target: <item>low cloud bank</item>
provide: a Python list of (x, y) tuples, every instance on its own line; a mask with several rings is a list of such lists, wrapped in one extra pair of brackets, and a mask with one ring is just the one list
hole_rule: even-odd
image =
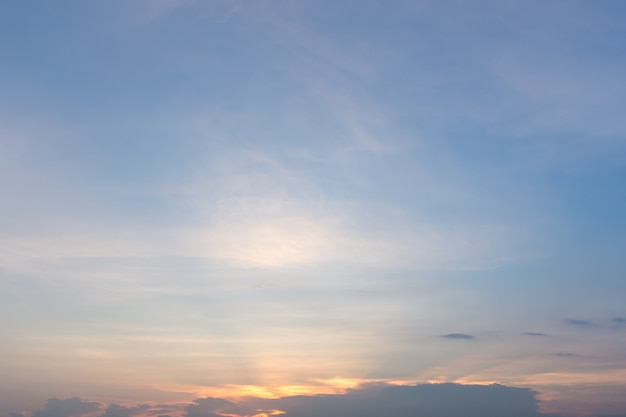
[[(538, 411), (538, 402), (534, 393), (531, 389), (514, 388), (498, 385), (483, 386), (477, 385), (448, 384), (425, 384), (413, 386), (395, 386), (383, 384), (369, 385), (338, 395), (288, 397), (272, 400), (253, 400), (251, 404), (260, 405), (257, 409), (268, 410), (281, 410), (289, 417), (320, 417), (324, 416), (347, 417), (355, 416), (364, 417), (413, 417), (417, 416), (444, 417), (549, 417)], [(201, 417), (189, 413), (187, 417)]]
[[(529, 389), (508, 387), (501, 385), (465, 385), (446, 383), (442, 384), (424, 384), (412, 386), (402, 386), (383, 384), (369, 384), (342, 394), (306, 396), (302, 395), (273, 399), (249, 398), (238, 403), (218, 398), (208, 398), (196, 399), (190, 404), (181, 406), (169, 414), (173, 416), (188, 417), (267, 417), (281, 415), (287, 417), (413, 417), (417, 416), (442, 417), (559, 417), (554, 414), (546, 414), (538, 411), (538, 402), (535, 392)], [(53, 398), (48, 401), (43, 409), (34, 413), (31, 417), (112, 417), (157, 416), (163, 412), (162, 407), (143, 405), (132, 407), (111, 404), (107, 406), (94, 402), (83, 401), (77, 397), (64, 400)]]

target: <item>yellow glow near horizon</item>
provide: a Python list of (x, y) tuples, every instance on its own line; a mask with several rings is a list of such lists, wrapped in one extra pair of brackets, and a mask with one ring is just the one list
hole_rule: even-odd
[(317, 379), (313, 381), (317, 384), (299, 385), (285, 385), (269, 386), (229, 384), (225, 385), (212, 387), (197, 385), (166, 385), (160, 384), (153, 387), (163, 391), (188, 393), (200, 398), (208, 397), (221, 398), (235, 401), (249, 397), (272, 399), (300, 395), (342, 394), (351, 389), (357, 388), (363, 384), (372, 383), (387, 383), (393, 385), (399, 385), (414, 384), (420, 381), (395, 380), (342, 378), (337, 377), (329, 379)]
[[(408, 379), (383, 379), (349, 378), (312, 379), (307, 384), (244, 385), (233, 384), (218, 386), (183, 385), (163, 386), (154, 387), (164, 391), (186, 393), (196, 398), (204, 398), (209, 397), (226, 399), (235, 403), (244, 402), (249, 398), (275, 399), (300, 395), (308, 396), (323, 395), (339, 395), (371, 383), (382, 383), (392, 385), (407, 385), (453, 383), (468, 385), (484, 385), (501, 384), (506, 386), (531, 389), (536, 392), (540, 411), (546, 413), (556, 413), (577, 408), (591, 412), (590, 404), (594, 398), (603, 398), (606, 402), (604, 408), (610, 412), (618, 392), (608, 388), (621, 386), (626, 378), (626, 369), (593, 373), (568, 373), (564, 372), (540, 373), (504, 378), (498, 378), (493, 375), (468, 375), (460, 378), (432, 375), (428, 378)], [(281, 410), (256, 410), (245, 415), (222, 414), (226, 417), (269, 417), (282, 414)], [(581, 381), (585, 387), (580, 386)]]

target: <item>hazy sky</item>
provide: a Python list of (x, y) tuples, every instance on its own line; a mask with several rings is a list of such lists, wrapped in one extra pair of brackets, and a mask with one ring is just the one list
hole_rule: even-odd
[(503, 411), (491, 398), (510, 398), (508, 416), (591, 416), (626, 415), (626, 2), (619, 0), (423, 0), (19, 0), (0, 3), (0, 417), (21, 413), (23, 417), (277, 415), (291, 417), (368, 415), (370, 403), (384, 404), (389, 417), (414, 416), (416, 409), (434, 416), (457, 416), (447, 400), (426, 405), (418, 398), (469, 398), (480, 416)]

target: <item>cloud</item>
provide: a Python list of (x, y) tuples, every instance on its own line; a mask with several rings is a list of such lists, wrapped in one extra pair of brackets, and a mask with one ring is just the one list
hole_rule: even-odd
[(139, 23), (149, 24), (152, 23), (158, 23), (185, 8), (193, 10), (196, 13), (203, 13), (204, 15), (220, 21), (226, 21), (232, 15), (241, 11), (242, 5), (240, 0), (215, 0), (210, 2), (195, 0), (136, 0), (129, 5), (125, 5), (126, 11), (131, 13)]
[[(373, 201), (367, 191), (379, 181), (366, 170), (358, 171), (362, 178), (357, 181), (335, 162), (307, 162), (299, 157), (287, 156), (278, 151), (253, 150), (209, 156), (211, 171), (191, 182), (189, 187), (175, 191), (186, 200), (201, 222), (192, 228), (180, 228), (174, 238), (181, 243), (174, 250), (170, 244), (164, 251), (176, 250), (182, 255), (209, 259), (223, 264), (259, 268), (275, 268), (305, 265), (319, 265), (341, 262), (361, 265), (427, 269), (488, 269), (527, 255), (520, 247), (512, 248), (507, 242), (526, 239), (516, 228), (498, 221), (490, 225), (482, 221), (450, 224), (425, 210), (417, 213), (409, 206), (397, 201)], [(326, 176), (333, 176), (335, 185), (356, 190), (338, 199), (314, 173), (323, 167)], [(427, 189), (442, 188), (425, 185)]]
[[(287, 417), (321, 417), (325, 416), (344, 417), (358, 416), (363, 417), (378, 417), (382, 415), (397, 417), (424, 415), (432, 417), (493, 417), (505, 415), (509, 417), (559, 417), (554, 414), (545, 414), (538, 411), (539, 402), (534, 391), (527, 388), (515, 388), (497, 384), (489, 385), (464, 385), (451, 383), (408, 385), (391, 385), (383, 383), (369, 383), (341, 394), (313, 395), (301, 395), (278, 398), (257, 398), (247, 397), (236, 402), (214, 397), (195, 399), (191, 404), (181, 405), (184, 417), (265, 417), (283, 415)], [(101, 409), (101, 403), (83, 401), (79, 398), (72, 398), (65, 400), (50, 398), (43, 410), (34, 413), (32, 417), (61, 417), (82, 416)], [(101, 417), (127, 417), (141, 413), (145, 415), (157, 415), (160, 410), (158, 406), (138, 405), (134, 407), (110, 404)], [(11, 413), (9, 417), (25, 417), (16, 413)], [(170, 417), (162, 414), (157, 417)]]
[(574, 319), (564, 319), (563, 321), (564, 323), (572, 326), (584, 328), (589, 327), (594, 327), (593, 323), (590, 322), (586, 320)]
[[(63, 400), (55, 398), (50, 398), (42, 410), (33, 413), (31, 417), (130, 417), (140, 415), (142, 416), (151, 415), (159, 417), (171, 417), (180, 413), (182, 406), (176, 405), (161, 405), (151, 406), (146, 404), (142, 404), (134, 406), (127, 406), (115, 404), (109, 404), (102, 415), (98, 413), (106, 405), (96, 402), (84, 401), (77, 397), (67, 399)], [(14, 413), (9, 413), (8, 417), (26, 417), (26, 414)], [(169, 412), (173, 415), (167, 414)]]
[(467, 340), (471, 339), (475, 339), (475, 336), (467, 334), (461, 333), (451, 333), (440, 336), (440, 337), (450, 339), (463, 339)]
[(141, 405), (134, 407), (128, 407), (115, 404), (111, 404), (107, 408), (105, 412), (101, 417), (130, 417), (137, 414), (150, 408), (150, 406), (146, 405)]
[(536, 336), (541, 337), (546, 336), (548, 335), (544, 333), (534, 332), (526, 332), (523, 334), (530, 336)]
[(186, 412), (185, 417), (220, 417), (226, 414), (219, 414), (225, 409), (229, 409), (231, 413), (239, 407), (232, 402), (218, 398), (205, 398), (203, 399), (196, 399), (193, 404), (188, 405), (185, 409)]
[[(537, 411), (538, 402), (533, 391), (529, 389), (507, 387), (500, 385), (481, 386), (477, 385), (446, 384), (426, 384), (411, 386), (395, 386), (383, 384), (373, 384), (349, 391), (344, 394), (311, 396), (297, 396), (274, 399), (258, 400), (254, 399), (240, 405), (239, 412), (247, 410), (246, 416), (257, 414), (276, 415), (278, 411), (283, 412), (286, 417), (320, 417), (324, 416), (345, 417), (351, 416), (376, 417), (383, 415), (398, 417), (421, 415), (433, 417), (485, 417), (490, 416), (529, 417), (549, 416)], [(240, 417), (244, 414), (234, 413)]]
[(101, 408), (101, 404), (97, 402), (90, 402), (81, 400), (80, 398), (75, 397), (63, 400), (56, 398), (49, 398), (43, 410), (35, 412), (32, 417), (67, 417), (82, 416), (97, 411)]

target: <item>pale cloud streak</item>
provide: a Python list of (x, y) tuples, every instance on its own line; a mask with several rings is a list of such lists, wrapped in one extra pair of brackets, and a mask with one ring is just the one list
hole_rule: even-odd
[(221, 20), (226, 20), (232, 15), (240, 11), (242, 6), (241, 0), (132, 0), (124, 6), (129, 8), (136, 14), (136, 18), (143, 24), (155, 24), (159, 21), (167, 18), (181, 8), (190, 8), (196, 12), (206, 13), (208, 15), (216, 17)]
[(517, 241), (510, 239), (515, 230), (506, 224), (448, 225), (427, 218), (415, 220), (402, 205), (334, 198), (322, 191), (322, 185), (314, 181), (291, 162), (267, 155), (243, 154), (228, 158), (228, 164), (212, 161), (212, 166), (222, 166), (222, 172), (212, 175), (205, 185), (201, 182), (194, 188), (183, 190), (202, 219), (197, 229), (185, 232), (190, 239), (192, 255), (226, 261), (231, 264), (252, 267), (277, 267), (345, 262), (363, 265), (396, 266), (402, 268), (469, 269), (492, 268), (504, 262), (530, 255), (519, 251), (524, 238), (521, 232)]

